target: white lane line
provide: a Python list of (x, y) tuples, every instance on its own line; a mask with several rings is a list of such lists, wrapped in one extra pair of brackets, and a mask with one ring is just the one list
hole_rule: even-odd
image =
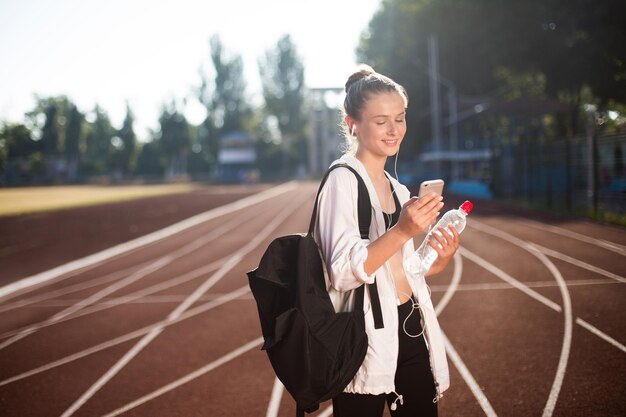
[(573, 327), (573, 315), (570, 295), (564, 279), (560, 272), (552, 262), (537, 248), (532, 244), (522, 240), (510, 234), (483, 223), (479, 222), (474, 222), (473, 227), (481, 232), (486, 233), (504, 240), (529, 252), (543, 263), (545, 267), (549, 270), (558, 284), (563, 303), (564, 329), (564, 333), (562, 341), (562, 346), (556, 372), (547, 402), (542, 415), (544, 417), (548, 417), (552, 416), (563, 382), (568, 363), (571, 346)]
[(562, 346), (557, 370), (549, 396), (548, 400), (544, 408), (543, 417), (551, 417), (554, 411), (567, 369), (571, 348), (573, 328), (573, 315), (570, 295), (564, 279), (560, 272), (552, 262), (547, 257), (531, 244), (526, 243), (527, 250), (534, 254), (550, 270), (558, 284), (563, 303), (564, 325), (564, 332)]
[(156, 260), (147, 266), (125, 278), (110, 285), (68, 308), (63, 310), (52, 317), (39, 323), (5, 333), (0, 337), (4, 337), (8, 334), (16, 335), (0, 344), (0, 349), (2, 349), (42, 328), (57, 324), (77, 312), (97, 302), (107, 296), (123, 288), (168, 265), (177, 259), (189, 254), (201, 248), (206, 244), (230, 231), (241, 224), (241, 219), (234, 219), (215, 229), (210, 233), (187, 244), (166, 256)]
[(626, 246), (617, 243), (591, 237), (559, 227), (515, 216), (518, 221), (525, 224), (530, 227), (543, 231), (548, 231), (556, 234), (604, 248), (626, 257)]
[(122, 407), (107, 414), (102, 417), (114, 417), (126, 412), (179, 387), (201, 376), (232, 360), (240, 356), (254, 348), (260, 348), (263, 341), (263, 337), (259, 337), (212, 362), (170, 383)]
[[(484, 393), (477, 383), (472, 374), (462, 360), (460, 356), (442, 331), (444, 342), (448, 355), (475, 397), (479, 405), (483, 410), (486, 416), (493, 417), (497, 417), (495, 411)], [(463, 268), (461, 254), (457, 251), (453, 257), (454, 263), (454, 274), (448, 289), (438, 304), (435, 309), (437, 316), (443, 311), (458, 288), (461, 278)]]
[[(93, 305), (98, 307), (98, 311), (101, 311), (99, 307), (105, 308), (114, 307), (123, 304), (162, 304), (181, 303), (189, 294), (179, 294), (175, 295), (160, 295), (137, 297), (122, 297), (107, 299)], [(34, 307), (51, 307), (68, 306), (76, 303), (79, 299), (73, 299), (69, 300), (53, 300), (38, 304)], [(224, 294), (219, 293), (213, 293), (202, 296), (198, 301), (206, 302), (216, 299)], [(249, 295), (243, 296), (238, 298), (244, 300), (253, 299), (253, 296)]]
[(276, 376), (274, 383), (271, 395), (270, 400), (266, 414), (266, 417), (277, 417), (279, 411), (280, 403), (284, 390), (284, 386)]
[(576, 259), (556, 251), (544, 247), (535, 243), (533, 243), (540, 251), (547, 255), (561, 260), (570, 263), (583, 269), (587, 269), (588, 270), (615, 280), (621, 283), (626, 283), (626, 278), (589, 264)]
[(601, 331), (587, 322), (577, 317), (576, 323), (607, 342), (617, 348), (626, 353), (626, 346), (617, 341)]
[(462, 376), (487, 417), (497, 417), (496, 413), (483, 391), (474, 378), (447, 337), (442, 330), (442, 334), (448, 356)]
[[(526, 286), (507, 274), (477, 255), (462, 247), (458, 250), (461, 251), (463, 256), (500, 278), (506, 281), (513, 280), (517, 282), (517, 284), (512, 286), (518, 289)], [(588, 324), (578, 317), (576, 323), (621, 350), (623, 345), (613, 338), (602, 332), (598, 329)], [(555, 311), (561, 313), (562, 311), (561, 306), (547, 299), (529, 288), (527, 288), (527, 291), (522, 291), (532, 298)]]
[(169, 263), (168, 257), (155, 262), (148, 266), (139, 270), (123, 280), (111, 285), (80, 302), (61, 311), (45, 321), (14, 331), (8, 332), (2, 335), (2, 338), (10, 334), (14, 335), (0, 344), (0, 350), (24, 338), (42, 328), (55, 324), (64, 318), (81, 309), (84, 305), (88, 305), (99, 300), (109, 294), (146, 276)]
[(445, 293), (437, 305), (435, 309), (437, 316), (444, 310), (458, 288), (462, 276), (463, 268), (461, 254), (457, 251), (453, 257), (454, 265), (454, 270), (451, 282), (447, 289)]
[(333, 408), (331, 404), (330, 406), (323, 410), (317, 417), (331, 417), (333, 414)]
[(6, 385), (23, 379), (55, 368), (88, 356), (147, 334), (155, 328), (161, 327), (165, 328), (203, 313), (217, 307), (230, 301), (238, 299), (249, 292), (249, 286), (245, 285), (210, 302), (203, 304), (188, 311), (175, 321), (169, 322), (163, 320), (126, 334), (109, 340), (41, 366), (22, 373), (0, 382), (0, 386)]
[[(101, 302), (91, 304), (91, 306), (70, 315), (67, 315), (53, 322), (49, 322), (45, 321), (25, 328), (26, 329), (36, 326), (38, 329), (72, 320), (126, 303), (141, 299), (147, 295), (173, 287), (192, 280), (217, 269), (226, 261), (226, 257), (217, 260), (209, 264), (184, 274), (132, 293), (126, 296), (113, 299), (107, 299)], [(22, 328), (0, 335), (1, 338), (20, 333), (24, 328)], [(84, 301), (84, 299), (77, 300), (71, 305), (75, 305)], [(183, 298), (188, 297), (185, 294)]]
[[(169, 322), (175, 320), (181, 315), (207, 291), (218, 282), (233, 268), (239, 264), (245, 255), (249, 253), (259, 245), (294, 211), (303, 203), (297, 199), (295, 204), (291, 204), (279, 212), (277, 216), (245, 245), (231, 256), (220, 269), (209, 278), (201, 285), (182, 303), (173, 311), (172, 311), (165, 321)], [(103, 375), (85, 392), (63, 413), (61, 417), (68, 417), (72, 415), (79, 409), (138, 354), (165, 329), (162, 327), (157, 327), (151, 331), (138, 342), (112, 367)]]
[[(494, 282), (492, 283), (460, 284), (456, 289), (456, 291), (483, 291), (502, 290), (517, 289), (506, 282)], [(597, 285), (617, 285), (620, 283), (610, 279), (596, 279), (567, 280), (565, 284), (569, 287)], [(557, 287), (558, 283), (551, 281), (535, 281), (524, 284), (529, 288), (546, 288)], [(434, 285), (430, 287), (432, 292), (442, 292), (447, 290), (448, 285)]]
[(4, 312), (10, 310), (19, 308), (44, 301), (56, 297), (87, 289), (113, 281), (120, 279), (130, 273), (136, 272), (140, 268), (147, 266), (149, 262), (137, 265), (121, 270), (113, 272), (103, 276), (99, 276), (79, 283), (31, 297), (26, 299), (0, 305), (0, 312)]
[(529, 287), (512, 277), (508, 274), (469, 250), (460, 246), (459, 251), (462, 255), (512, 286), (528, 295), (532, 298), (558, 312), (561, 312), (561, 306), (542, 295), (531, 289)]
[(298, 185), (294, 180), (272, 188), (199, 214), (167, 227), (124, 243), (112, 247), (80, 259), (70, 262), (47, 271), (30, 276), (0, 288), (0, 300), (7, 299), (13, 294), (21, 290), (20, 294), (38, 285), (67, 274), (75, 272), (80, 269), (91, 268), (108, 259), (123, 254), (173, 235), (213, 219), (261, 202), (295, 189)]

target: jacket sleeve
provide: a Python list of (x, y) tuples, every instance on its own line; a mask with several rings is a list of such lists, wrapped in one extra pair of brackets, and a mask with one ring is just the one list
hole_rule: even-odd
[(318, 235), (318, 243), (326, 264), (331, 284), (338, 291), (348, 291), (358, 287), (364, 283), (373, 283), (375, 274), (367, 275), (364, 270), (364, 263), (368, 255), (367, 247), (370, 243), (369, 239), (361, 239), (358, 224), (358, 184), (356, 179), (350, 171), (343, 169), (337, 169), (331, 173), (319, 196), (318, 217), (317, 225)]

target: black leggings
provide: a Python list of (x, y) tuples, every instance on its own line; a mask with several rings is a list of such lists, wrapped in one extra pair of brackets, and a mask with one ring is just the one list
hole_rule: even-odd
[[(403, 396), (403, 404), (396, 400), (396, 411), (390, 409), (397, 397), (395, 393), (377, 395), (342, 393), (333, 399), (333, 417), (382, 417), (386, 402), (389, 406), (392, 417), (437, 417), (437, 404), (433, 402), (436, 394), (432, 372), (430, 368), (429, 354), (424, 339), (424, 335), (416, 338), (408, 336), (403, 329), (403, 325), (412, 308), (412, 299), (398, 307), (399, 319), (399, 348), (398, 361), (395, 379), (396, 392)], [(422, 332), (420, 311), (417, 307), (412, 313), (404, 326), (409, 334), (416, 335)]]

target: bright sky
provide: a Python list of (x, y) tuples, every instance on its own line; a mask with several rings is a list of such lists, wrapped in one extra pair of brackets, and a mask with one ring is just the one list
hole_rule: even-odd
[(156, 128), (159, 111), (163, 103), (187, 98), (186, 114), (191, 122), (199, 123), (204, 114), (192, 91), (200, 84), (200, 67), (211, 72), (209, 38), (219, 32), (226, 51), (243, 56), (249, 96), (256, 104), (261, 102), (257, 60), (286, 33), (290, 33), (305, 64), (306, 85), (310, 87), (341, 87), (355, 66), (355, 50), (359, 37), (380, 5), (380, 0), (58, 0), (0, 0), (0, 120), (22, 121), (24, 112), (33, 109), (35, 96), (67, 95), (84, 112), (91, 111), (97, 103), (108, 112), (115, 126), (119, 127), (125, 114), (125, 102), (128, 101), (137, 118), (136, 131), (141, 139), (146, 139), (148, 127)]

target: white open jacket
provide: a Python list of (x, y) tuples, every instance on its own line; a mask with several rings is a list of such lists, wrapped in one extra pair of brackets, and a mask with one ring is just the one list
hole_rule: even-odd
[[(358, 186), (356, 177), (347, 169), (338, 168), (331, 172), (319, 196), (318, 218), (316, 223), (315, 238), (323, 255), (329, 276), (329, 294), (336, 311), (351, 311), (353, 304), (353, 290), (365, 283), (372, 283), (376, 277), (385, 328), (375, 329), (368, 291), (365, 291), (364, 309), (366, 330), (369, 341), (368, 351), (360, 369), (344, 391), (352, 393), (378, 394), (395, 392), (394, 380), (398, 355), (398, 307), (394, 282), (387, 262), (371, 276), (365, 274), (363, 264), (367, 257), (367, 246), (371, 240), (362, 240), (359, 233), (357, 204)], [(411, 272), (418, 269), (411, 266), (420, 261), (419, 256), (414, 248), (413, 240), (409, 239), (402, 248), (404, 269), (413, 293), (419, 304), (438, 397), (449, 387), (449, 374), (443, 338), (424, 277)], [(381, 205), (373, 185), (363, 165), (353, 156), (345, 155), (333, 163), (346, 163), (358, 171), (367, 186), (372, 206), (372, 218), (369, 237), (373, 241), (386, 232)], [(388, 175), (402, 206), (410, 197), (408, 189)]]

